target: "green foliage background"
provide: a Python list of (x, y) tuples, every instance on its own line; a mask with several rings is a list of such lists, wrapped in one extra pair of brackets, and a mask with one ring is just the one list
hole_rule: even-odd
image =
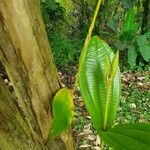
[[(93, 34), (99, 35), (103, 39), (108, 42), (108, 43), (115, 51), (120, 50), (121, 59), (127, 67), (129, 63), (130, 68), (135, 69), (142, 67), (142, 68), (149, 64), (150, 56), (150, 13), (148, 13), (150, 10), (150, 6), (149, 1), (141, 0), (106, 0), (104, 5), (101, 7), (100, 12), (98, 16)], [(58, 68), (66, 67), (72, 64), (75, 64), (78, 60), (81, 49), (89, 26), (93, 15), (93, 11), (95, 7), (97, 0), (69, 0), (65, 1), (61, 0), (41, 0), (43, 11), (43, 15), (48, 35), (51, 45), (53, 51), (54, 57), (55, 62)]]

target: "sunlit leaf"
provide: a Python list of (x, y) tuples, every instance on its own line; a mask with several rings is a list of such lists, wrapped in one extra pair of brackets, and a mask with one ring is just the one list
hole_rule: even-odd
[(71, 124), (71, 122), (73, 118), (73, 102), (72, 93), (69, 89), (65, 88), (63, 88), (59, 90), (54, 97), (52, 107), (53, 120), (52, 121), (52, 126), (50, 131), (49, 138), (54, 138), (58, 136), (60, 134), (65, 130), (69, 128)]

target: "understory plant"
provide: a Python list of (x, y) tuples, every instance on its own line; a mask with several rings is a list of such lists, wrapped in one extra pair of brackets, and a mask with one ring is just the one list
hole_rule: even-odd
[(139, 55), (144, 59), (144, 61), (148, 63), (150, 60), (150, 44), (148, 40), (149, 40), (150, 36), (150, 32), (149, 31), (145, 32), (147, 33), (141, 34), (142, 31), (141, 30), (140, 23), (139, 25), (136, 21), (137, 9), (137, 7), (134, 6), (127, 11), (124, 21), (124, 24), (122, 33), (120, 37), (120, 42), (121, 42), (126, 45), (129, 45), (127, 46), (128, 50), (128, 62), (132, 67), (136, 66), (137, 58), (138, 54)]
[(103, 149), (104, 142), (114, 149), (117, 150), (123, 149), (124, 150), (130, 150), (137, 149), (135, 150), (150, 149), (150, 124), (146, 123), (135, 123), (114, 125), (114, 121), (119, 103), (120, 91), (121, 84), (120, 81), (120, 72), (118, 62), (118, 58), (119, 56), (118, 51), (115, 55), (112, 50), (106, 42), (101, 39), (97, 36), (91, 37), (92, 31), (94, 27), (94, 23), (102, 0), (99, 0), (97, 6), (91, 26), (86, 40), (85, 45), (81, 54), (79, 65), (79, 75), (78, 75), (80, 91), (88, 111), (91, 116), (91, 119), (96, 130), (101, 139), (101, 150)]
[(97, 5), (91, 25), (80, 57), (79, 64), (79, 69), (75, 85), (73, 91), (66, 88), (61, 89), (55, 96), (53, 100), (53, 123), (51, 128), (49, 137), (54, 138), (56, 137), (70, 126), (73, 116), (73, 100), (72, 95), (78, 82), (84, 102), (89, 113), (94, 126), (101, 140), (101, 150), (105, 149), (104, 148), (104, 143), (106, 144), (115, 150), (150, 150), (150, 124), (146, 123), (134, 123), (114, 125), (114, 121), (118, 107), (121, 88), (120, 77), (120, 71), (118, 63), (119, 59), (119, 53), (114, 54), (114, 53), (107, 43), (101, 39), (97, 36), (92, 37), (92, 33), (98, 12), (101, 4), (101, 0), (99, 0)]

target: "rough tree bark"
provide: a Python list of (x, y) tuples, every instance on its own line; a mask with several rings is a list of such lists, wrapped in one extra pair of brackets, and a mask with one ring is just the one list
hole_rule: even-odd
[[(51, 121), (52, 117), (51, 112), (51, 101), (53, 96), (56, 92), (61, 87), (57, 73), (56, 69), (52, 61), (52, 54), (50, 53), (50, 49), (41, 14), (39, 6), (40, 6), (39, 0), (0, 0), (0, 58), (4, 65), (7, 73), (13, 85), (14, 89), (17, 99), (18, 107), (16, 107), (14, 99), (8, 91), (2, 82), (0, 82), (1, 87), (0, 106), (0, 149), (4, 150), (7, 149), (50, 149), (54, 150), (56, 149), (60, 150), (67, 149), (72, 150), (73, 146), (70, 132), (67, 132), (58, 139), (54, 141), (50, 141), (46, 146), (44, 144), (47, 139), (50, 128)], [(7, 105), (11, 107), (6, 108)]]
[(3, 80), (0, 77), (0, 149), (5, 150), (25, 149), (42, 149), (43, 145), (36, 140), (34, 133), (29, 127), (25, 120), (22, 116), (17, 107), (17, 104), (16, 97), (12, 95), (8, 89), (7, 88)]

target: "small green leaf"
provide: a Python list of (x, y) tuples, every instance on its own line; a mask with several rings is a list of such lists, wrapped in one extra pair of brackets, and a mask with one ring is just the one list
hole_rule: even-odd
[(142, 123), (136, 123), (132, 124), (126, 124), (118, 125), (113, 128), (110, 129), (105, 132), (100, 132), (100, 137), (111, 147), (115, 150), (149, 150), (150, 148), (150, 124)]
[(65, 130), (69, 128), (71, 124), (71, 122), (73, 118), (73, 102), (72, 93), (69, 89), (65, 88), (63, 88), (59, 90), (56, 94), (53, 99), (52, 108), (53, 119), (52, 122), (52, 126), (50, 130), (49, 138), (53, 139), (54, 138), (58, 136), (60, 134)]
[(131, 45), (128, 49), (128, 62), (131, 66), (135, 66), (136, 64), (137, 52), (134, 46), (135, 45)]
[(144, 60), (148, 62), (150, 61), (150, 44), (147, 39), (147, 36), (145, 35), (138, 35), (140, 36), (136, 36), (138, 37), (136, 38), (138, 46), (139, 46), (140, 52)]

